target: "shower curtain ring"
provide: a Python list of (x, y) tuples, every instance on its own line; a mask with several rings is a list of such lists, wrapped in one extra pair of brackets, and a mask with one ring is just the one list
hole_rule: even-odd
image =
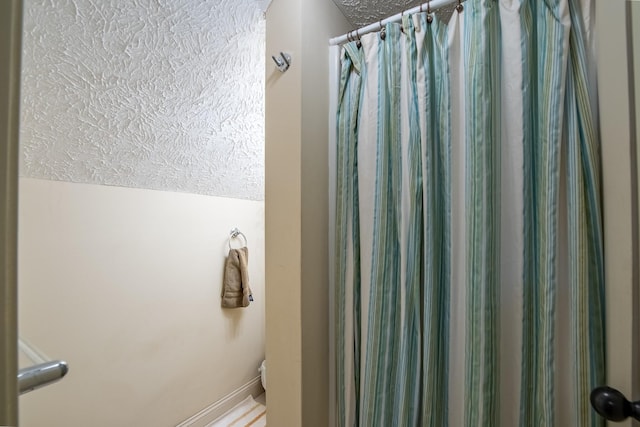
[(433, 18), (430, 6), (431, 0), (428, 0), (427, 5), (427, 23), (430, 24), (433, 22)]
[(419, 32), (421, 31), (420, 24), (421, 15), (423, 12), (423, 8), (424, 4), (422, 3), (421, 2), (419, 9), (419, 13), (415, 14), (412, 16), (414, 25), (414, 32)]
[(380, 20), (379, 23), (381, 29), (380, 32), (380, 38), (384, 41), (386, 38), (386, 26), (385, 28), (382, 24), (382, 20)]
[(462, 13), (463, 9), (464, 11), (464, 7), (461, 3), (461, 0), (458, 0), (458, 4), (455, 8), (458, 13)]
[(355, 34), (356, 46), (359, 48), (361, 48), (362, 45), (359, 33), (358, 34), (359, 29), (356, 29)]

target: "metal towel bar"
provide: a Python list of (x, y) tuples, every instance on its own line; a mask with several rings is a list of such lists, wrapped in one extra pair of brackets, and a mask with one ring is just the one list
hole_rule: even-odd
[(19, 393), (23, 394), (36, 389), (42, 387), (59, 380), (65, 376), (69, 370), (66, 362), (57, 360), (59, 361), (51, 361), (21, 369), (19, 371), (17, 376), (18, 382)]

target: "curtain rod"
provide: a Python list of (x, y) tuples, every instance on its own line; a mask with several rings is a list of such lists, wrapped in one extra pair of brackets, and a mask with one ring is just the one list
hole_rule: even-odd
[(454, 3), (459, 0), (433, 0), (428, 2), (401, 12), (397, 14), (374, 23), (349, 32), (341, 36), (336, 37), (329, 40), (329, 45), (340, 45), (348, 41), (352, 38), (356, 39), (365, 34), (376, 31), (381, 30), (383, 26), (388, 23), (401, 21), (404, 14), (413, 14), (419, 12), (426, 12), (428, 8), (435, 9)]

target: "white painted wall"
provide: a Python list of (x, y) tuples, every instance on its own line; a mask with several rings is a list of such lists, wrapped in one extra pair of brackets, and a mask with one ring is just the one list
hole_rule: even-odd
[(331, 0), (273, 0), (267, 15), (267, 55), (280, 51), (291, 52), (293, 59), (291, 68), (283, 75), (273, 68), (273, 64), (267, 63), (266, 109), (266, 261), (267, 301), (267, 356), (270, 388), (267, 393), (268, 425), (287, 427), (311, 427), (332, 425), (329, 415), (329, 349), (328, 170), (329, 38), (343, 34), (351, 28), (349, 23)]
[[(598, 79), (602, 164), (603, 212), (606, 295), (607, 384), (621, 391), (631, 400), (637, 400), (640, 392), (640, 371), (638, 361), (639, 305), (637, 236), (633, 232), (637, 230), (638, 216), (633, 203), (635, 199), (633, 153), (633, 138), (630, 105), (630, 62), (634, 59), (627, 55), (627, 0), (613, 0), (605, 2), (595, 2)], [(631, 426), (639, 423), (628, 420), (616, 425)]]
[[(20, 182), (19, 233), (19, 320), (21, 336), (51, 358), (66, 360), (71, 368), (68, 376), (58, 383), (22, 396), (20, 400), (20, 425), (26, 427), (174, 426), (257, 376), (257, 368), (264, 356), (264, 202), (167, 192), (60, 182), (22, 178)], [(220, 309), (220, 296), (229, 230), (238, 226), (248, 237), (250, 277), (255, 302), (245, 309), (227, 310)]]

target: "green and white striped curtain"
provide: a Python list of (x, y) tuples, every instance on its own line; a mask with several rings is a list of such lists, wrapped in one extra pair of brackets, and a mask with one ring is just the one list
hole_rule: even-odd
[(336, 414), (338, 426), (515, 426), (576, 427), (604, 425), (589, 405), (589, 390), (604, 383), (604, 298), (599, 151), (593, 66), (594, 1), (588, 0), (467, 0), (461, 13), (455, 12), (448, 24), (436, 18), (429, 24), (425, 13), (404, 16), (402, 24), (388, 24), (383, 32), (363, 35), (360, 46), (351, 41), (343, 47), (337, 117), (335, 268)]

